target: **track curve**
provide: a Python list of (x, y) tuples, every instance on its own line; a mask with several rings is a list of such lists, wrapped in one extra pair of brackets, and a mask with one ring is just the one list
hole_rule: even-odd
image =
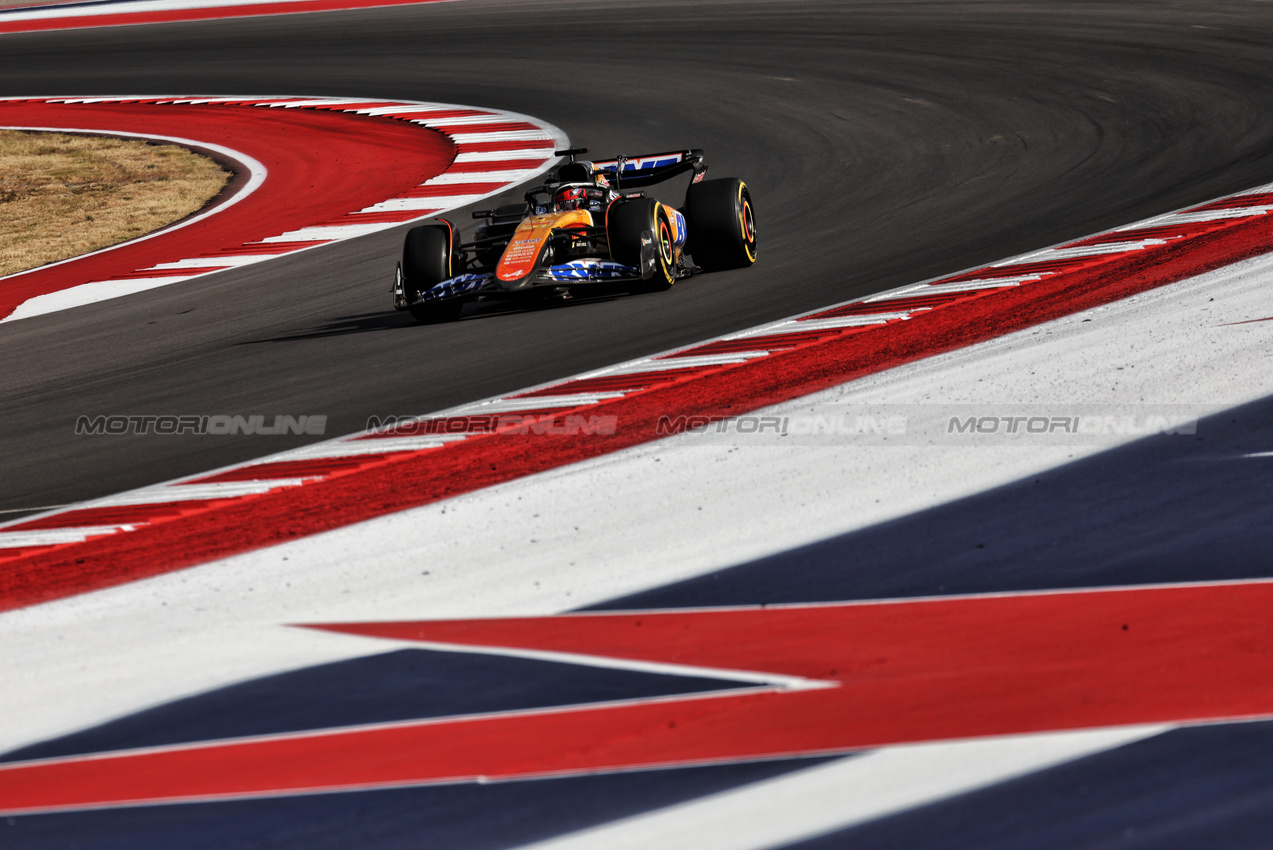
[(473, 1), (295, 17), (4, 36), (0, 96), (160, 90), (251, 91), (463, 102), (537, 115), (600, 153), (704, 147), (716, 174), (739, 174), (754, 188), (765, 246), (755, 269), (700, 278), (667, 294), (605, 300), (546, 311), (478, 313), (447, 327), (417, 327), (390, 310), (385, 293), (401, 233), (377, 234), (255, 268), (224, 272), (174, 292), (161, 290), (7, 326), (0, 336), (0, 357), (15, 367), (0, 376), (5, 483), (0, 510), (22, 510), (94, 497), (288, 448), (290, 438), (73, 437), (75, 417), (87, 414), (275, 413), (328, 415), (330, 434), (360, 430), (370, 416), (420, 414), (985, 262), (1261, 183), (1273, 173), (1273, 99), (1264, 64), (1273, 33), (1273, 10), (1247, 2), (1199, 5), (948, 3), (647, 4), (601, 9), (576, 3)]
[[(30, 317), (177, 283), (228, 268), (244, 267), (441, 213), (461, 203), (475, 202), (534, 176), (555, 161), (552, 151), (565, 142), (558, 130), (515, 114), (469, 109), (454, 104), (302, 98), (201, 97), (193, 98), (118, 97), (0, 101), (0, 121), (35, 120), (42, 129), (111, 133), (166, 140), (209, 152), (236, 173), (227, 190), (200, 214), (137, 239), (0, 280), (0, 322)], [(174, 138), (176, 131), (229, 142), (255, 157), (215, 143)]]

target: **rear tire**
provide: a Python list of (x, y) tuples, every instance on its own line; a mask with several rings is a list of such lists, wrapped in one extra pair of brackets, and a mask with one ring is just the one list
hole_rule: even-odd
[(425, 225), (415, 227), (408, 231), (404, 241), (402, 268), (403, 272), (403, 288), (409, 312), (420, 323), (433, 323), (449, 321), (459, 316), (463, 301), (456, 299), (420, 304), (414, 303), (421, 293), (452, 277), (453, 229), (445, 225)]
[(616, 201), (608, 211), (606, 227), (611, 256), (614, 261), (630, 266), (640, 267), (642, 234), (648, 231), (653, 235), (656, 259), (656, 268), (653, 277), (643, 282), (643, 289), (664, 290), (672, 286), (675, 280), (674, 253), (671, 225), (667, 213), (659, 202), (650, 197)]
[(685, 212), (689, 241), (685, 249), (705, 272), (748, 267), (755, 261), (757, 244), (754, 212), (746, 183), (736, 178), (723, 178), (691, 184), (686, 197)]

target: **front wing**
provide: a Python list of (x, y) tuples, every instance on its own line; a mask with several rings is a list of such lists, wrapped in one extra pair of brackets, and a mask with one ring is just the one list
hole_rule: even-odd
[[(531, 286), (515, 292), (526, 293), (540, 287), (643, 280), (640, 268), (606, 260), (592, 259), (583, 259), (543, 268), (534, 275)], [(457, 276), (439, 283), (422, 293), (417, 303), (463, 297), (467, 298), (482, 295), (514, 295), (499, 286), (494, 273), (471, 273)]]

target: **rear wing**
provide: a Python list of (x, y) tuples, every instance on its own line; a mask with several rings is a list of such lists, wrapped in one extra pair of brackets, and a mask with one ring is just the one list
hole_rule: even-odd
[(649, 186), (686, 172), (694, 171), (696, 181), (707, 168), (702, 150), (693, 149), (629, 157), (621, 156), (611, 160), (592, 163), (594, 170), (613, 182), (616, 190)]

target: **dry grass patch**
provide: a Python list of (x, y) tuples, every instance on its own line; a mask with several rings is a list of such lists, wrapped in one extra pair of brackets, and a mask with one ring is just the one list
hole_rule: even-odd
[(0, 0), (0, 7), (25, 6), (61, 5), (68, 2), (73, 2), (73, 0), (56, 0), (56, 3), (51, 3), (46, 0)]
[(51, 133), (0, 131), (0, 277), (113, 245), (146, 234), (199, 210), (224, 187), (231, 175), (211, 159), (174, 145), (156, 145), (141, 141)]

